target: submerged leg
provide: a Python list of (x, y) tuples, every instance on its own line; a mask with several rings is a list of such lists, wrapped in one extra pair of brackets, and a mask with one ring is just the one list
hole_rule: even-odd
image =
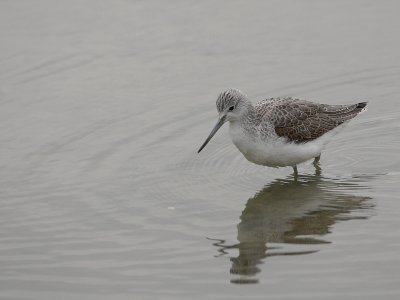
[(320, 153), (318, 156), (314, 158), (313, 164), (315, 167), (319, 167), (319, 163), (321, 155)]
[(298, 172), (297, 165), (293, 165), (295, 166), (292, 166), (294, 173), (295, 176), (299, 175), (298, 174)]
[(298, 177), (298, 174), (297, 165), (293, 165), (295, 166), (292, 166), (294, 173), (293, 172), (294, 181), (297, 181)]
[(321, 174), (321, 168), (319, 163), (321, 155), (320, 153), (318, 156), (314, 158), (313, 164), (315, 168), (315, 174), (316, 176), (320, 176)]

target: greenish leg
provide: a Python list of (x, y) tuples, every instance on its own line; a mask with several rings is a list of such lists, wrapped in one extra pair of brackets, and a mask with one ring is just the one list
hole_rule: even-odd
[(321, 155), (320, 153), (318, 156), (314, 158), (313, 164), (315, 167), (319, 166), (319, 163)]
[(295, 166), (292, 166), (294, 172), (293, 173), (294, 181), (297, 181), (298, 179), (298, 174), (297, 165), (293, 165)]
[(318, 155), (318, 156), (314, 158), (313, 164), (315, 168), (315, 174), (316, 176), (320, 176), (321, 174), (321, 168), (319, 163), (321, 155), (322, 154)]
[(294, 173), (295, 176), (299, 175), (298, 174), (298, 172), (297, 165), (293, 165), (295, 166), (292, 166)]

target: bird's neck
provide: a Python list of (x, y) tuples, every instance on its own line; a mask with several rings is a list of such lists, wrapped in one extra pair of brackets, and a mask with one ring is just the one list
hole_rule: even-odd
[(231, 122), (231, 127), (234, 127), (239, 128), (245, 133), (249, 136), (255, 136), (256, 134), (255, 130), (256, 120), (256, 112), (254, 107), (250, 101), (247, 101), (245, 110), (241, 116), (241, 118), (233, 122)]

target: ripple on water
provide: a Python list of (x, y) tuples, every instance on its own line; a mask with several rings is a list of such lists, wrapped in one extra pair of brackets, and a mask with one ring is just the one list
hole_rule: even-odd
[[(19, 299), (202, 299), (249, 298), (248, 294), (261, 299), (267, 294), (273, 298), (311, 298), (342, 295), (375, 297), (397, 292), (398, 240), (397, 171), (399, 142), (393, 135), (399, 130), (397, 108), (399, 67), (393, 65), (399, 55), (396, 49), (396, 10), (388, 6), (362, 6), (346, 3), (346, 9), (326, 4), (316, 6), (298, 5), (265, 2), (269, 9), (257, 9), (247, 4), (225, 6), (216, 2), (168, 8), (151, 1), (120, 1), (115, 5), (86, 2), (62, 4), (54, 1), (20, 2), (1, 6), (3, 26), (0, 65), (1, 139), (0, 264), (0, 289), (2, 298)], [(300, 166), (301, 177), (294, 181), (290, 169), (265, 168), (247, 162), (230, 141), (225, 125), (199, 156), (196, 152), (216, 122), (215, 91), (229, 82), (249, 92), (260, 93), (258, 100), (271, 96), (291, 95), (333, 103), (344, 97), (350, 101), (355, 95), (370, 101), (370, 110), (352, 122), (322, 156), (322, 175), (318, 176), (310, 164)], [(321, 24), (324, 35), (314, 34), (313, 22), (302, 22), (305, 15), (325, 16), (324, 11), (330, 14)], [(372, 35), (363, 30), (366, 16), (370, 26), (378, 25), (389, 34)], [(237, 284), (262, 282), (250, 289), (225, 288), (228, 281)], [(336, 50), (338, 38), (355, 45), (344, 54)], [(254, 26), (262, 21), (265, 25), (280, 24), (278, 31), (269, 26)], [(216, 40), (231, 47), (214, 47)], [(229, 43), (239, 37), (247, 43)], [(245, 45), (258, 44), (257, 50)], [(367, 176), (362, 173), (391, 175)], [(241, 18), (225, 17), (237, 13)], [(300, 33), (297, 39), (286, 38)], [(264, 89), (281, 86), (269, 92)]]

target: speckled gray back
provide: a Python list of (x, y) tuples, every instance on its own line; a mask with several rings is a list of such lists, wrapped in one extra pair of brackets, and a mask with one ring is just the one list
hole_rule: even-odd
[(336, 127), (353, 118), (365, 108), (366, 102), (348, 105), (333, 105), (321, 104), (299, 99), (289, 98), (272, 98), (261, 101), (255, 105), (255, 110), (257, 114), (257, 119), (261, 122), (259, 126), (263, 127), (263, 123), (272, 123), (278, 136), (283, 136), (294, 142), (306, 142), (317, 138)]

